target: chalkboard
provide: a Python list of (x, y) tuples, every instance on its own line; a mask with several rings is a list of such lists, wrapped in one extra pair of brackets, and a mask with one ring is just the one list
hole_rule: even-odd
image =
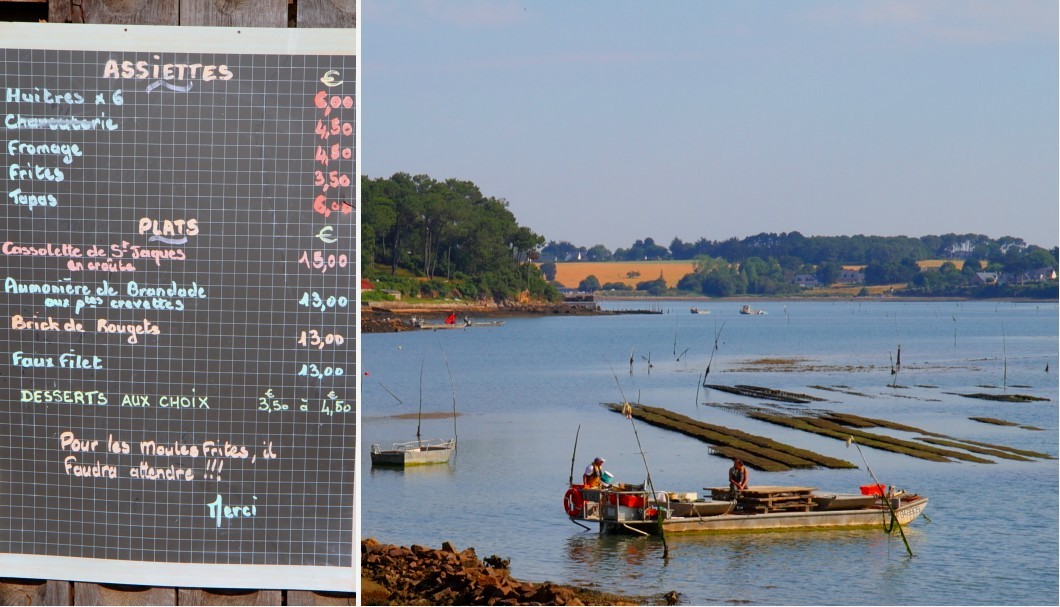
[(356, 590), (357, 388), (357, 30), (289, 30), (0, 24), (0, 118), (2, 122), (0, 301), (0, 568), (5, 576), (176, 586)]

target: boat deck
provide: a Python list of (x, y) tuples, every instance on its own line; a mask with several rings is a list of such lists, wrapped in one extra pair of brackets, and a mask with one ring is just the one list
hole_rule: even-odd
[[(797, 511), (808, 512), (816, 507), (816, 503), (813, 498), (813, 492), (817, 489), (809, 487), (766, 486), (750, 486), (737, 495), (736, 512), (751, 512), (762, 513), (784, 511)], [(705, 491), (710, 491), (713, 499), (718, 500), (724, 500), (729, 499), (730, 491), (728, 487), (704, 487)]]

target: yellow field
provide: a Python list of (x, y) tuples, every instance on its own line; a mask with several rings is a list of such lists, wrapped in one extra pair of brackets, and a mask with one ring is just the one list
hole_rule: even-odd
[(955, 260), (923, 260), (917, 262), (921, 270), (930, 269), (938, 269), (942, 265), (948, 261), (954, 264), (957, 270), (961, 270), (964, 264), (964, 260), (957, 259)]
[[(637, 283), (658, 279), (661, 273), (669, 288), (673, 288), (682, 277), (692, 272), (694, 265), (692, 261), (645, 261), (643, 262), (556, 262), (556, 281), (568, 288), (577, 288), (580, 282), (590, 275), (595, 275), (601, 285), (611, 282), (621, 282), (634, 289)], [(921, 269), (937, 269), (948, 260), (925, 260), (917, 262)], [(880, 285), (867, 288), (869, 292), (874, 295), (885, 292), (899, 285)], [(837, 293), (845, 294), (852, 290), (856, 293), (864, 285), (850, 285), (836, 288)], [(863, 269), (864, 265), (844, 265), (843, 268), (859, 270)], [(963, 265), (963, 260), (952, 260), (959, 271)], [(630, 278), (626, 275), (630, 272), (640, 272), (639, 276)]]
[[(557, 263), (556, 280), (565, 287), (577, 288), (580, 282), (590, 275), (594, 275), (602, 285), (611, 282), (621, 282), (634, 289), (637, 283), (658, 279), (661, 274), (669, 287), (674, 287), (683, 276), (693, 271), (693, 263), (689, 261), (647, 261), (643, 262), (567, 262)], [(631, 272), (639, 272), (639, 275), (631, 278), (626, 275)]]

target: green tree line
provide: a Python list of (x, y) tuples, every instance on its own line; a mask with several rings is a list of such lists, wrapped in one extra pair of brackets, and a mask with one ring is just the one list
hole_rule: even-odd
[[(900, 236), (804, 236), (797, 232), (784, 233), (762, 233), (741, 239), (712, 241), (702, 238), (692, 244), (675, 237), (668, 248), (657, 244), (652, 238), (638, 239), (628, 248), (619, 248), (612, 252), (600, 245), (588, 249), (565, 242), (551, 241), (541, 249), (542, 260), (612, 260), (617, 261), (694, 260), (696, 269), (677, 284), (677, 291), (715, 296), (733, 296), (747, 294), (773, 295), (793, 293), (802, 290), (793, 283), (796, 275), (813, 275), (822, 284), (834, 283), (845, 265), (863, 266), (864, 283), (868, 285), (906, 284), (905, 294), (986, 297), (1012, 296), (1057, 297), (1056, 281), (1038, 280), (1042, 268), (1057, 270), (1058, 249), (1047, 250), (1010, 236), (995, 239), (979, 234), (950, 234), (916, 237)], [(963, 270), (957, 270), (957, 263), (948, 263), (937, 269), (921, 270), (917, 262), (930, 259), (963, 260)], [(976, 272), (996, 273), (993, 283), (985, 282)], [(658, 285), (638, 285), (637, 290), (658, 291)], [(584, 286), (593, 287), (596, 283), (589, 281)]]
[[(600, 243), (588, 248), (549, 240), (518, 224), (505, 199), (484, 196), (476, 184), (458, 179), (435, 180), (428, 176), (397, 173), (388, 178), (362, 177), (361, 240), (363, 275), (387, 288), (418, 296), (511, 300), (526, 296), (540, 300), (559, 300), (554, 281), (556, 261), (598, 261), (695, 260), (695, 270), (680, 280), (678, 291), (716, 296), (788, 294), (801, 290), (794, 282), (795, 275), (814, 275), (823, 285), (834, 282), (845, 264), (863, 266), (865, 284), (907, 284), (906, 293), (932, 295), (1057, 297), (1056, 282), (1027, 278), (1042, 268), (1057, 269), (1058, 248), (1047, 250), (1010, 235), (995, 239), (981, 234), (950, 234), (919, 236), (804, 236), (798, 232), (762, 233), (740, 239), (683, 241), (675, 237), (667, 248), (649, 237), (612, 252)], [(922, 272), (916, 262), (928, 259), (964, 260), (962, 271), (953, 263)], [(636, 289), (657, 295), (668, 290), (665, 282), (658, 279), (639, 282)], [(1006, 278), (986, 284), (976, 273), (983, 270)], [(583, 286), (589, 290), (622, 286), (600, 283), (594, 278)]]
[(533, 261), (544, 242), (543, 237), (518, 224), (506, 200), (485, 196), (473, 182), (454, 179), (438, 181), (427, 176), (397, 173), (388, 178), (361, 177), (361, 248), (363, 275), (383, 287), (402, 291), (409, 295), (477, 299), (512, 300), (524, 293), (535, 299), (558, 300), (558, 292), (545, 279)]
[(948, 234), (917, 237), (899, 236), (804, 236), (797, 231), (777, 233), (761, 233), (740, 239), (710, 240), (704, 238), (687, 243), (675, 237), (667, 248), (651, 238), (639, 239), (627, 248), (619, 248), (612, 252), (602, 245), (596, 245), (591, 248), (579, 247), (565, 241), (550, 241), (540, 250), (544, 261), (602, 261), (693, 260), (702, 256), (720, 258), (736, 264), (753, 257), (778, 259), (794, 258), (805, 264), (819, 265), (828, 263), (854, 265), (885, 264), (903, 260), (948, 259), (972, 258), (991, 263), (1011, 264), (1021, 257), (1032, 256), (1044, 266), (1050, 258), (1056, 267), (1057, 249), (1047, 250), (1027, 243), (1020, 238), (1006, 236), (995, 239), (981, 234)]

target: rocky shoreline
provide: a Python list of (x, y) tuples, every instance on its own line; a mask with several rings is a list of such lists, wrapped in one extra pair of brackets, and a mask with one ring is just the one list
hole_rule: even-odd
[(679, 596), (674, 592), (658, 596), (627, 596), (549, 582), (534, 583), (517, 580), (510, 575), (508, 560), (495, 555), (480, 560), (472, 547), (459, 552), (451, 543), (445, 542), (439, 550), (417, 545), (406, 547), (381, 543), (371, 537), (361, 542), (361, 604), (366, 605), (629, 605), (676, 604)]
[(553, 304), (543, 303), (516, 303), (504, 304), (473, 302), (419, 303), (396, 301), (392, 302), (369, 302), (361, 308), (361, 333), (396, 332), (418, 330), (411, 321), (413, 317), (435, 323), (441, 323), (449, 313), (455, 312), (459, 318), (469, 317), (474, 319), (556, 315), (575, 316), (591, 316), (636, 313), (628, 311), (609, 311), (601, 310), (595, 305), (564, 303)]

